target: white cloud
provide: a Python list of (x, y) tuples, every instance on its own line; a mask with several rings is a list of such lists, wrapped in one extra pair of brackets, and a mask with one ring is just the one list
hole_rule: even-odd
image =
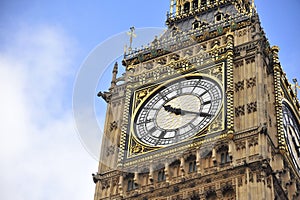
[(75, 70), (72, 66), (76, 47), (74, 42), (59, 28), (51, 26), (28, 27), (23, 26), (16, 34), (12, 34), (7, 46), (1, 48), (0, 53), (0, 121), (0, 157), (1, 161), (0, 170), (0, 198), (17, 200), (28, 199), (32, 200), (63, 199), (93, 199), (94, 185), (90, 174), (96, 170), (97, 164), (84, 150), (75, 132), (71, 109), (71, 96), (70, 87)]

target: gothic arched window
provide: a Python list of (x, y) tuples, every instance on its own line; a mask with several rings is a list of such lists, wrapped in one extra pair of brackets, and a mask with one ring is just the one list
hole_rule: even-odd
[(231, 160), (230, 155), (229, 157), (228, 147), (227, 145), (223, 145), (218, 149), (217, 153), (218, 153), (220, 157), (219, 157), (221, 165), (222, 164), (224, 164), (230, 162)]
[(228, 152), (229, 151), (221, 153), (221, 164), (226, 164), (224, 163), (230, 162), (230, 158)]
[(131, 177), (129, 180), (128, 178), (127, 185), (127, 191), (130, 191), (134, 189), (134, 181)]
[(201, 7), (203, 7), (207, 5), (207, 0), (201, 0)]
[(158, 171), (158, 180), (157, 178), (158, 182), (160, 182), (164, 181), (166, 177), (165, 178), (165, 173), (164, 169), (162, 169)]
[(184, 5), (184, 13), (189, 13), (190, 9), (190, 2), (186, 2)]
[(197, 170), (196, 160), (192, 161), (190, 161), (189, 164), (189, 173), (196, 172)]
[(206, 195), (206, 199), (209, 200), (217, 200), (217, 196), (215, 191), (213, 190), (209, 190), (211, 191), (207, 191)]
[(198, 0), (193, 0), (192, 4), (192, 8), (195, 9), (199, 8), (198, 7)]

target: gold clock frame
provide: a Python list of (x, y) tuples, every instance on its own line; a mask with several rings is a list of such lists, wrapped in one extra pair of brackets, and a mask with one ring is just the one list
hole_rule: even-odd
[[(140, 156), (146, 156), (145, 154), (153, 152), (162, 149), (166, 149), (165, 153), (170, 152), (168, 148), (176, 146), (176, 148), (170, 151), (173, 152), (179, 150), (183, 148), (187, 148), (195, 146), (201, 146), (203, 143), (215, 140), (221, 138), (227, 137), (227, 133), (225, 133), (226, 125), (225, 119), (227, 114), (226, 109), (227, 106), (225, 89), (226, 85), (226, 71), (225, 67), (226, 65), (226, 61), (222, 61), (218, 63), (212, 63), (207, 66), (186, 74), (175, 77), (170, 76), (170, 77), (162, 79), (147, 86), (138, 86), (131, 88), (131, 99), (132, 106), (129, 114), (132, 118), (127, 120), (129, 120), (129, 128), (127, 138), (126, 146), (124, 145), (125, 151), (124, 160), (129, 160), (134, 159)], [(137, 111), (140, 107), (154, 92), (158, 90), (162, 87), (167, 84), (183, 78), (184, 77), (188, 77), (191, 76), (199, 76), (206, 77), (214, 81), (218, 84), (221, 89), (222, 95), (222, 104), (220, 109), (215, 117), (211, 120), (209, 124), (202, 129), (195, 135), (182, 141), (172, 145), (165, 147), (154, 147), (143, 143), (138, 140), (133, 132), (133, 121)], [(126, 162), (126, 165), (130, 165), (136, 162)], [(148, 157), (151, 159), (151, 156)]]
[[(284, 133), (284, 139), (280, 141), (281, 145), (284, 147), (284, 151), (283, 154), (287, 156), (286, 157), (288, 161), (291, 165), (292, 166), (294, 166), (294, 164), (291, 157), (293, 157), (292, 156), (287, 143), (286, 140), (287, 140)], [(298, 125), (300, 125), (300, 118), (295, 109), (293, 105), (288, 100), (284, 98), (282, 101), (281, 105), (286, 104), (288, 109), (291, 111), (297, 121)], [(283, 122), (283, 118), (282, 118), (282, 122), (281, 129), (282, 133), (284, 131)], [(298, 170), (294, 169), (297, 175), (300, 176), (300, 172)], [(283, 108), (282, 110), (282, 117), (283, 117)]]

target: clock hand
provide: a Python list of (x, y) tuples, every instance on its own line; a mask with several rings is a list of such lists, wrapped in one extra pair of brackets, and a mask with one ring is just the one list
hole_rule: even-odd
[(174, 115), (178, 115), (182, 114), (182, 113), (180, 108), (174, 108), (170, 105), (165, 105), (163, 106), (166, 111), (169, 112), (176, 114)]
[(196, 112), (185, 110), (181, 110), (181, 113), (182, 115), (187, 114), (195, 114), (200, 116), (201, 117), (212, 117), (213, 115), (209, 113), (201, 112)]
[(201, 112), (196, 112), (185, 110), (183, 110), (179, 108), (174, 108), (170, 105), (165, 105), (163, 106), (166, 111), (169, 112), (173, 113), (177, 115), (193, 114), (199, 115), (201, 117), (212, 117), (213, 115), (209, 113)]

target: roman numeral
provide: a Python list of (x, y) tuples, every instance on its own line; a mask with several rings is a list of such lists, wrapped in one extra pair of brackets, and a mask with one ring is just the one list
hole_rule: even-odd
[(212, 103), (212, 101), (210, 100), (202, 103), (204, 104), (202, 105), (207, 105)]
[(167, 132), (166, 131), (162, 131), (159, 136), (159, 139), (165, 138), (163, 137), (165, 136)]
[(168, 99), (167, 96), (162, 95), (164, 94), (159, 93), (162, 99), (166, 101), (170, 100)]
[(163, 139), (167, 132), (168, 131), (162, 131), (159, 136), (157, 142), (156, 140), (155, 146), (159, 143), (161, 139)]
[(201, 97), (207, 93), (209, 91), (207, 90), (201, 94), (200, 93), (200, 97)]
[(146, 121), (144, 121), (141, 119), (142, 120), (138, 123), (137, 124), (137, 125), (146, 124), (144, 123), (149, 123), (153, 122), (153, 119), (146, 119)]
[(152, 127), (152, 128), (147, 131), (150, 133), (150, 134), (156, 131), (157, 129), (154, 127)]
[(209, 113), (205, 113), (201, 112), (199, 114), (200, 117), (212, 117), (213, 115)]
[(182, 94), (182, 87), (181, 83), (178, 83), (177, 95), (178, 93), (179, 95)]
[(197, 128), (196, 127), (194, 124), (190, 123), (189, 126), (193, 129)]

